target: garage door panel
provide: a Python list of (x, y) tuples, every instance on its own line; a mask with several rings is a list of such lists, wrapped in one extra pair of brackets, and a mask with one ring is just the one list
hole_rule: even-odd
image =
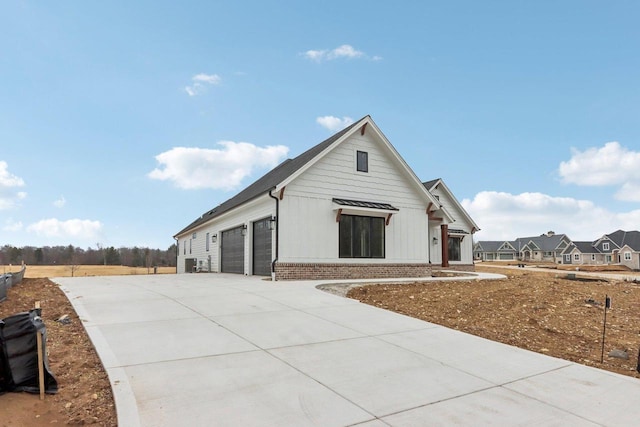
[(221, 271), (227, 273), (233, 273), (244, 274), (244, 237), (242, 234), (242, 227), (238, 227), (233, 229), (222, 232), (221, 253)]
[(267, 218), (253, 223), (253, 275), (263, 275), (267, 276), (271, 274), (272, 250), (272, 232), (270, 228), (270, 218)]

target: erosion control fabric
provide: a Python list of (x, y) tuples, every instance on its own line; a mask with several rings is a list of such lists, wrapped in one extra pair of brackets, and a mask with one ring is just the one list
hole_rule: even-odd
[(39, 393), (39, 378), (37, 344), (37, 334), (42, 334), (42, 345), (45, 386), (45, 392), (51, 394), (56, 393), (58, 389), (57, 382), (50, 372), (46, 355), (46, 331), (44, 323), (40, 317), (41, 309), (35, 309), (28, 312), (19, 313), (0, 320), (0, 393), (25, 391), (31, 393)]

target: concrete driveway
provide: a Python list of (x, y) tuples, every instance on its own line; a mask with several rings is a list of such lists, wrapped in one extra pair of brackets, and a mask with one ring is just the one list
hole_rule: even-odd
[(314, 288), (321, 282), (271, 282), (255, 277), (221, 274), (192, 274), (74, 278), (57, 278), (81, 318), (107, 370), (114, 392), (120, 426), (349, 426), (528, 425), (587, 426), (592, 425), (631, 426), (640, 425), (640, 381), (490, 341), (332, 295)]

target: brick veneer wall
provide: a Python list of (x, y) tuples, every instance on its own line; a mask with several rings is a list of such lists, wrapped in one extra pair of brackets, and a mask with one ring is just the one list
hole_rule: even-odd
[(364, 264), (320, 263), (281, 263), (277, 262), (275, 266), (275, 276), (276, 280), (303, 280), (326, 279), (362, 279), (385, 278), (416, 277), (430, 277), (432, 272), (430, 264)]

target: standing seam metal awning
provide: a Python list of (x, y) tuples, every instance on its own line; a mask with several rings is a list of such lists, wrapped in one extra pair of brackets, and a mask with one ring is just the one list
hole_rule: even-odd
[(356, 207), (377, 209), (386, 210), (399, 211), (399, 209), (389, 204), (385, 203), (374, 202), (351, 200), (347, 199), (333, 198), (332, 201), (337, 204), (343, 206)]
[(373, 202), (353, 200), (337, 198), (333, 198), (332, 201), (338, 206), (333, 210), (337, 210), (336, 222), (340, 222), (340, 218), (344, 210), (348, 212), (353, 211), (356, 213), (368, 213), (373, 215), (386, 217), (385, 225), (389, 225), (391, 218), (391, 216), (399, 211), (399, 209), (387, 203)]

